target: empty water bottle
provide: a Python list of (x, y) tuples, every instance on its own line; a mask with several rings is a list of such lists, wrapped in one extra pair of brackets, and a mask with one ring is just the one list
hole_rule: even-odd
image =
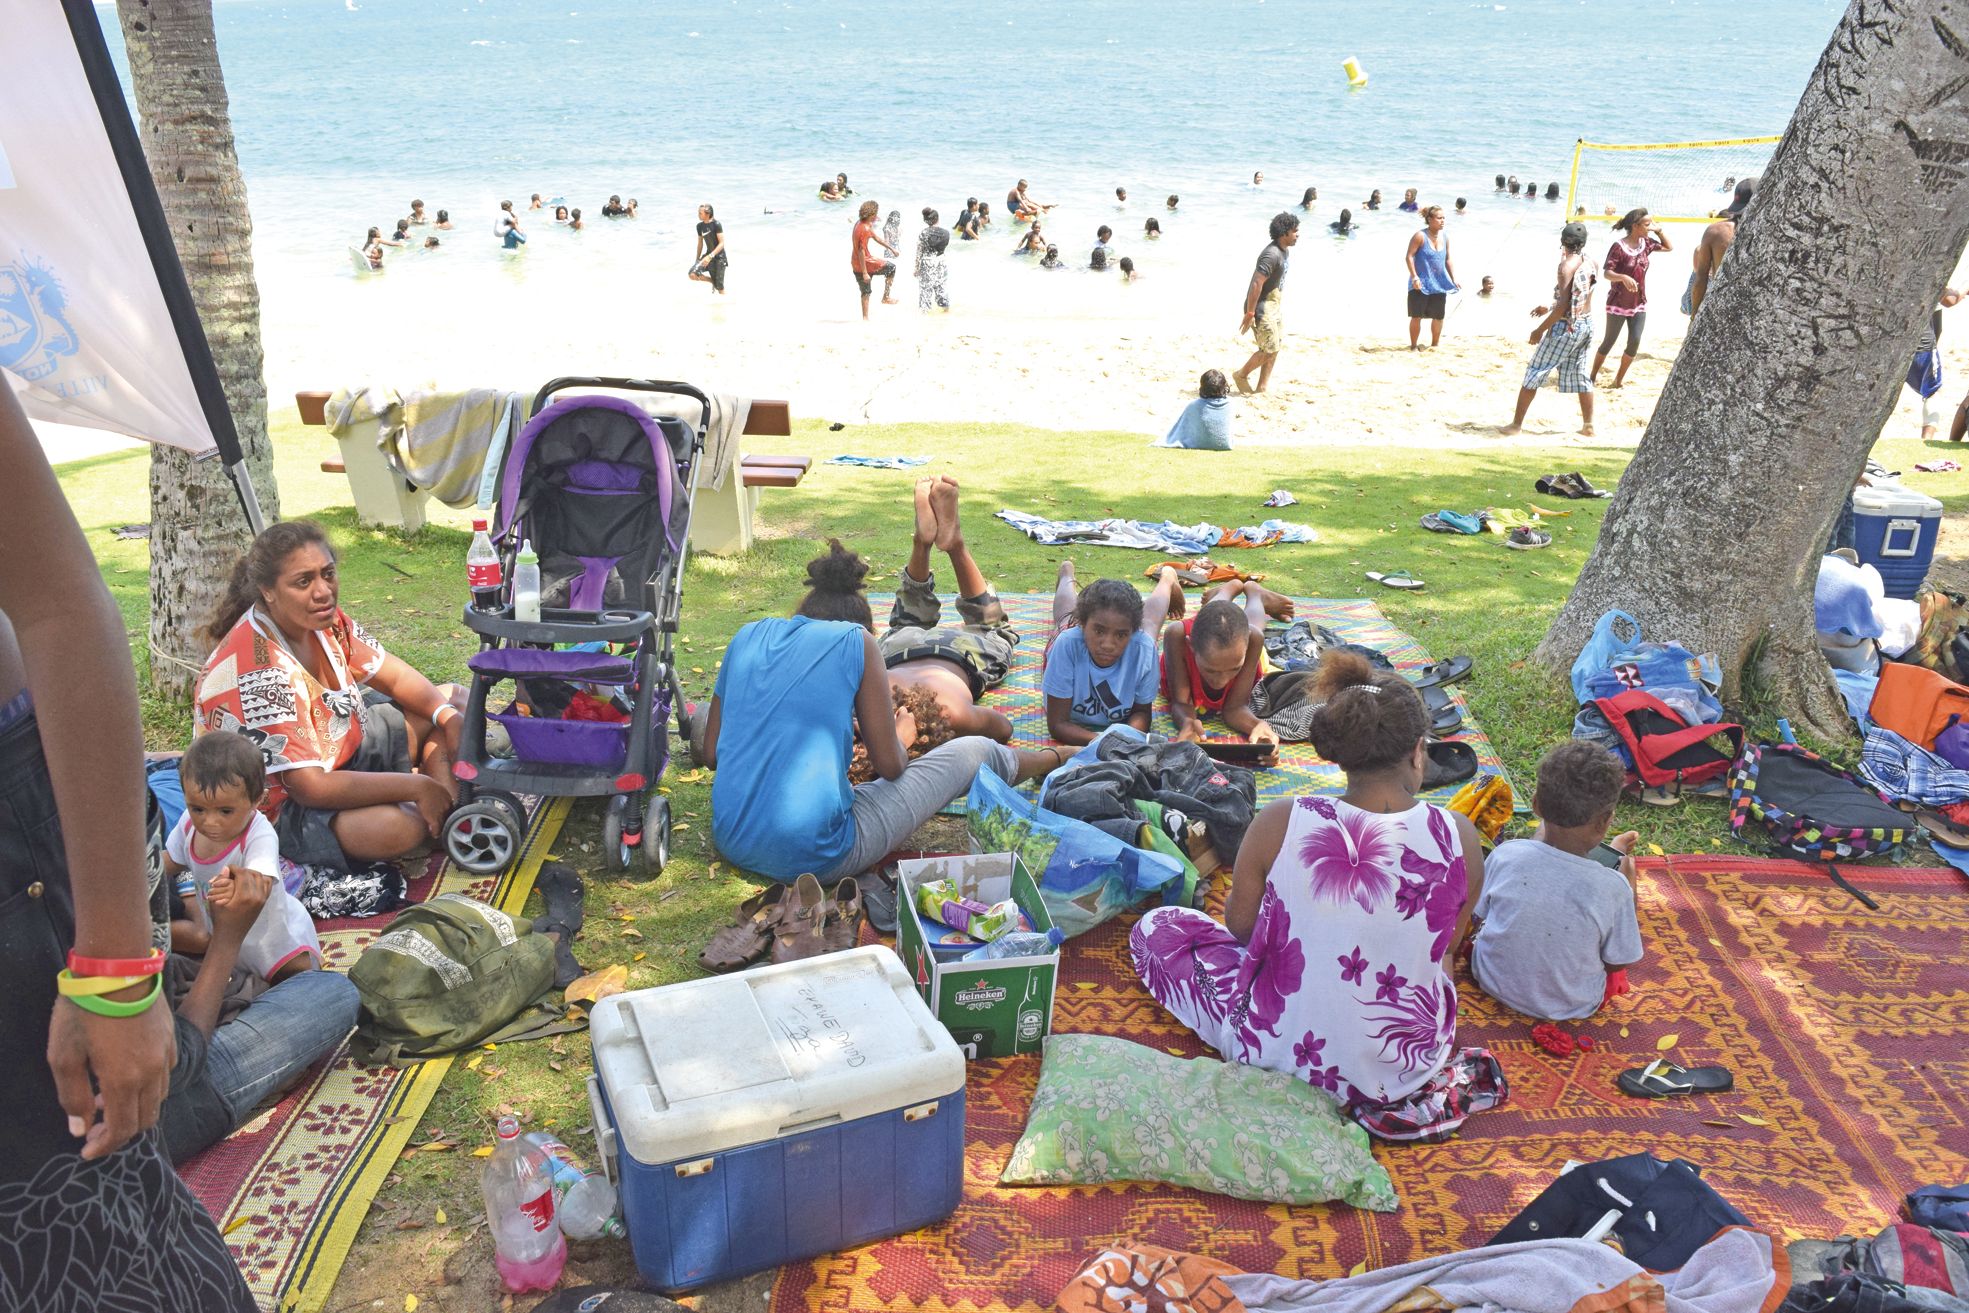
[(545, 1131), (528, 1132), (520, 1138), (547, 1153), (556, 1191), (558, 1220), (563, 1234), (572, 1239), (589, 1240), (607, 1236), (624, 1239), (627, 1232), (617, 1215), (618, 1199), (613, 1185), (600, 1173), (589, 1173), (566, 1145)]
[(1064, 933), (1056, 927), (1043, 932), (1023, 931), (1006, 934), (965, 955), (961, 961), (981, 961), (1032, 956), (1045, 956), (1056, 950), (1064, 941)]
[(495, 1262), (503, 1283), (513, 1293), (550, 1290), (559, 1279), (566, 1260), (566, 1242), (557, 1223), (551, 1159), (537, 1146), (520, 1139), (517, 1120), (502, 1116), (497, 1125), (498, 1143), (481, 1177), (482, 1196), (496, 1251)]

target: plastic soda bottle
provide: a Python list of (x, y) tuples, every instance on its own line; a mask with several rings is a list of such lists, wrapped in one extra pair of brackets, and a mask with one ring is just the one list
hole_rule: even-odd
[(1043, 956), (1051, 953), (1063, 943), (1065, 935), (1061, 930), (1056, 928), (1043, 932), (1017, 931), (1004, 935), (964, 955), (963, 961), (982, 961), (1029, 956)]
[(521, 1140), (516, 1119), (502, 1116), (497, 1125), (498, 1144), (481, 1177), (482, 1196), (496, 1251), (496, 1266), (507, 1289), (514, 1293), (550, 1290), (558, 1281), (566, 1260), (566, 1241), (557, 1224), (555, 1195), (549, 1157), (539, 1147)]
[(499, 608), (503, 574), (500, 561), (489, 536), (487, 520), (475, 520), (473, 524), (474, 534), (466, 559), (468, 581), (474, 609), (483, 612), (495, 611)]
[(557, 1215), (562, 1232), (571, 1239), (589, 1240), (606, 1236), (623, 1239), (627, 1233), (617, 1214), (617, 1193), (606, 1177), (599, 1173), (589, 1173), (567, 1145), (543, 1131), (534, 1131), (520, 1137), (547, 1155), (557, 1200)]
[(540, 577), (538, 558), (528, 541), (523, 541), (517, 556), (513, 588), (513, 602), (514, 618), (521, 622), (539, 623), (541, 618)]

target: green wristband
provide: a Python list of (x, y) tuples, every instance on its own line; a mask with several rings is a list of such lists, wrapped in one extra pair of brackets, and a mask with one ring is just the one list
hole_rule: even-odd
[(153, 1006), (161, 995), (162, 981), (161, 974), (153, 976), (153, 988), (140, 999), (126, 1002), (113, 1001), (99, 996), (78, 995), (68, 996), (71, 1002), (98, 1015), (116, 1018), (127, 1018), (141, 1014)]

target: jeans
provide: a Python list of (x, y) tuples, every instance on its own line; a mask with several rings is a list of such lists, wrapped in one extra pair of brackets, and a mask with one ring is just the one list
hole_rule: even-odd
[(242, 1014), (216, 1030), (207, 1053), (207, 1072), (218, 1093), (232, 1112), (235, 1126), (242, 1124), (265, 1098), (292, 1083), (305, 1070), (340, 1044), (355, 1026), (359, 1009), (359, 992), (348, 976), (321, 969), (293, 974), (254, 1001)]
[(856, 834), (853, 848), (835, 867), (819, 876), (824, 886), (871, 869), (953, 799), (967, 792), (980, 767), (987, 767), (1009, 783), (1016, 778), (1018, 758), (1013, 749), (985, 737), (969, 736), (950, 740), (911, 762), (896, 781), (879, 779), (854, 787), (852, 809)]

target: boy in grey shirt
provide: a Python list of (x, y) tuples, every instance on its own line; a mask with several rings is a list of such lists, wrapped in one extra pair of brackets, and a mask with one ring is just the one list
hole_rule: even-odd
[(1636, 910), (1632, 848), (1639, 835), (1631, 830), (1610, 841), (1622, 858), (1617, 872), (1589, 855), (1606, 837), (1625, 778), (1624, 767), (1608, 750), (1587, 741), (1571, 740), (1548, 751), (1539, 764), (1533, 810), (1542, 822), (1535, 838), (1502, 843), (1485, 862), (1485, 881), (1473, 915), (1482, 922), (1473, 944), (1472, 970), (1481, 988), (1507, 1006), (1542, 1021), (1571, 1021), (1592, 1015), (1607, 997), (1607, 973), (1637, 963), (1643, 955)]

